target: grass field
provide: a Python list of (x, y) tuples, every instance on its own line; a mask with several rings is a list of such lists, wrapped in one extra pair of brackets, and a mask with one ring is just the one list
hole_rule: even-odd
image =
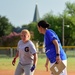
[[(8, 69), (13, 70), (16, 68), (18, 61), (18, 59), (15, 66), (12, 66), (12, 62), (13, 58), (5, 57), (0, 57), (0, 70), (10, 70)], [(45, 59), (45, 54), (39, 54), (38, 63), (37, 64), (37, 68), (35, 69), (40, 70), (45, 70), (45, 69), (44, 65), (46, 60)], [(73, 57), (68, 57), (68, 71), (75, 71), (75, 58)]]

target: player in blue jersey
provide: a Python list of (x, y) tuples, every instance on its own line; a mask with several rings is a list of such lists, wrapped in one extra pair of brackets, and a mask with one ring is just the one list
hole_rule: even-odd
[[(65, 53), (63, 49), (60, 41), (57, 35), (52, 29), (48, 29), (49, 27), (49, 25), (46, 21), (43, 20), (39, 21), (37, 27), (38, 27), (38, 31), (42, 34), (44, 34), (44, 39), (45, 47), (45, 51), (47, 58), (45, 66), (48, 70), (48, 64), (50, 60), (50, 65), (52, 66), (56, 61), (58, 63), (62, 61), (65, 65), (66, 67), (60, 75), (67, 75), (67, 68), (66, 70), (67, 66), (67, 58)], [(53, 75), (52, 72), (51, 75)]]

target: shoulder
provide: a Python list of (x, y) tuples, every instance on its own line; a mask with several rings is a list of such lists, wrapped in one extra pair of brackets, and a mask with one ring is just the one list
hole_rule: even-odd
[(47, 35), (47, 36), (51, 34), (52, 34), (52, 30), (51, 29), (47, 29), (45, 35)]
[(29, 44), (33, 44), (33, 43), (30, 39), (29, 42), (28, 40)]
[(30, 46), (34, 46), (34, 44), (30, 39), (29, 42), (28, 42)]
[(22, 43), (22, 40), (19, 40), (18, 43), (18, 45)]
[(47, 33), (53, 33), (55, 32), (51, 29), (47, 29), (46, 32)]
[(50, 29), (46, 30), (46, 35), (51, 35), (56, 34), (55, 31), (51, 30), (53, 29)]

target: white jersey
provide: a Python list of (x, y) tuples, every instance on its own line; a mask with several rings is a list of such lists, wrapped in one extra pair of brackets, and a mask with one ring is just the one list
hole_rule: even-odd
[(36, 49), (35, 46), (32, 41), (29, 40), (29, 41), (25, 43), (21, 40), (18, 42), (17, 50), (19, 51), (19, 62), (22, 64), (31, 64), (33, 61), (33, 55), (32, 54), (36, 53)]

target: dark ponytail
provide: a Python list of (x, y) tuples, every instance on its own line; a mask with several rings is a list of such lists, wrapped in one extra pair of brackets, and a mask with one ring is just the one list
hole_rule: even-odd
[(38, 26), (40, 27), (41, 26), (43, 28), (49, 28), (49, 25), (46, 21), (42, 20), (38, 22)]

